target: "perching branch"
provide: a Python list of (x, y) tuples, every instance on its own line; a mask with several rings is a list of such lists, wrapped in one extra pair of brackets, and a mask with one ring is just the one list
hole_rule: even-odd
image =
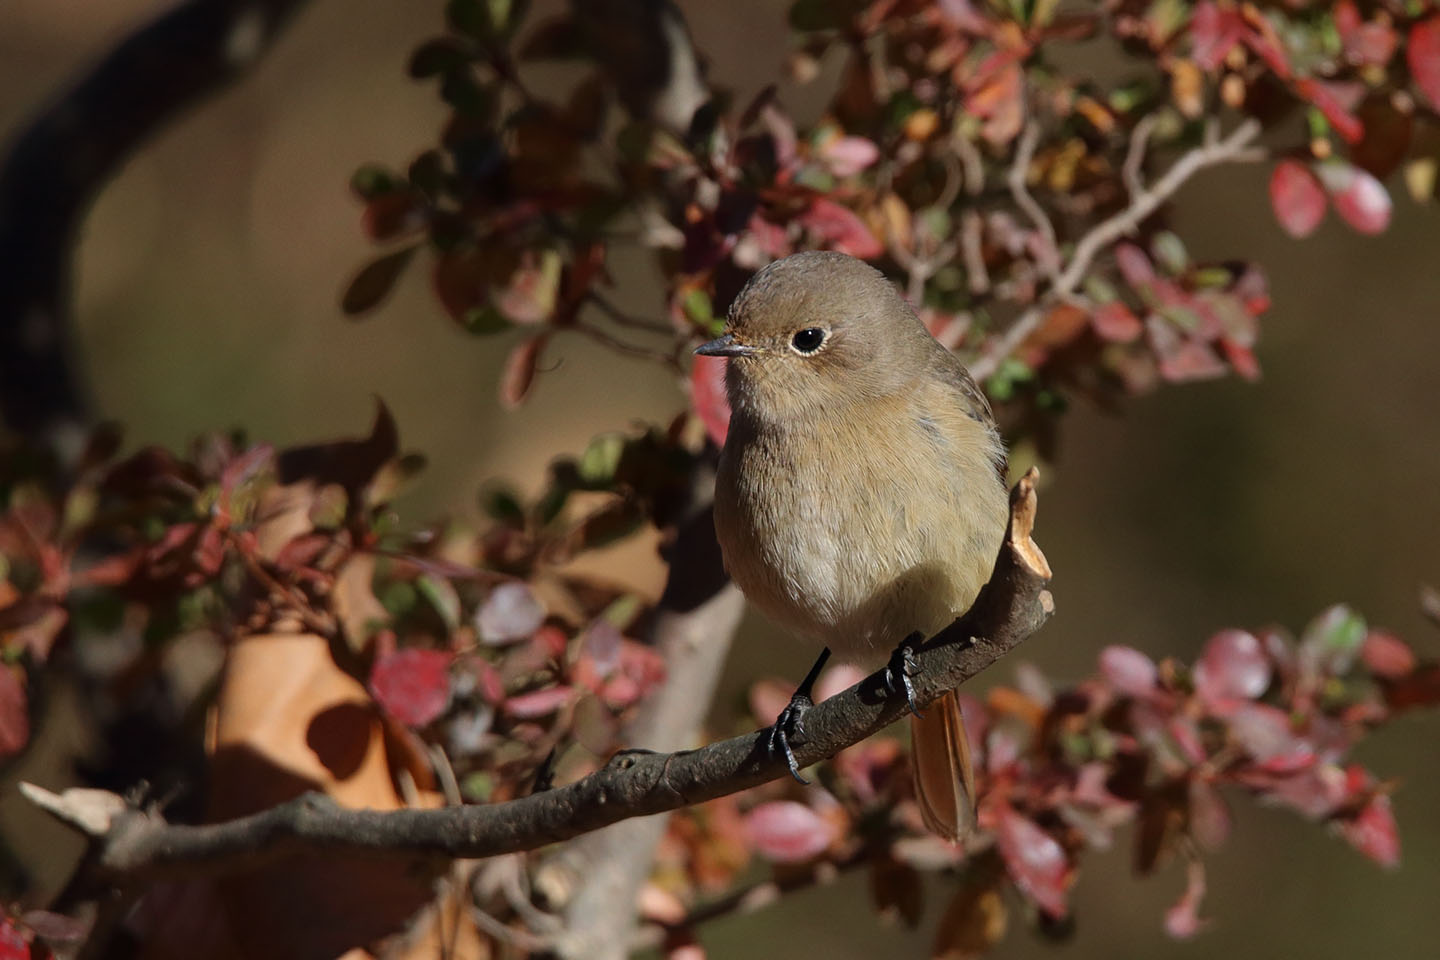
[(189, 0), (173, 7), (125, 39), (70, 90), (41, 113), (12, 143), (0, 171), (0, 415), (12, 429), (32, 436), (86, 418), (88, 403), (70, 348), (71, 260), (76, 232), (95, 195), (133, 152), (191, 105), (243, 74), (257, 62), (307, 0)]
[[(127, 889), (159, 876), (204, 868), (213, 872), (239, 868), (295, 851), (349, 850), (388, 855), (480, 858), (541, 847), (629, 819), (664, 812), (737, 792), (788, 775), (785, 761), (768, 755), (764, 729), (695, 749), (664, 753), (621, 752), (599, 771), (566, 786), (500, 804), (428, 810), (371, 811), (341, 808), (324, 795), (311, 793), (254, 815), (210, 825), (169, 824), (156, 810), (137, 810), (104, 791), (70, 790), (58, 795), (26, 783), (21, 790), (35, 804), (93, 839), (89, 861), (96, 880)], [(917, 697), (922, 706), (977, 675), (1036, 631), (1053, 611), (1048, 563), (1032, 539), (1037, 471), (1032, 469), (1012, 491), (1010, 529), (991, 578), (970, 611), (926, 643), (918, 655)], [(904, 699), (886, 692), (878, 674), (817, 705), (806, 717), (806, 738), (794, 746), (802, 767), (826, 759), (900, 719), (907, 710)]]
[[(1129, 204), (1123, 209), (1096, 225), (1081, 238), (1042, 299), (1024, 312), (970, 367), (971, 374), (977, 381), (985, 381), (1039, 327), (1051, 305), (1072, 298), (1088, 274), (1096, 258), (1110, 245), (1131, 233), (1197, 173), (1204, 169), (1229, 163), (1252, 162), (1263, 158), (1264, 151), (1252, 145), (1262, 130), (1259, 122), (1248, 118), (1222, 139), (1215, 124), (1207, 126), (1203, 144), (1183, 154), (1160, 179), (1147, 188), (1141, 183), (1138, 173), (1139, 159), (1132, 160), (1135, 167), (1127, 176), (1132, 192)], [(1151, 125), (1142, 122), (1135, 131), (1129, 156), (1143, 158), (1143, 147), (1151, 132)], [(1041, 211), (1037, 226), (1045, 233), (1043, 224), (1048, 224)], [(1022, 191), (1016, 194), (1017, 203), (1029, 193)], [(1012, 170), (1011, 185), (1013, 190), (1017, 170)], [(1026, 207), (1033, 220), (1036, 215)]]

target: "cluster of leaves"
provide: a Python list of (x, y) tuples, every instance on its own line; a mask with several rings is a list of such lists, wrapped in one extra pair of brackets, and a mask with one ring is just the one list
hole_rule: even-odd
[[(828, 247), (872, 260), (899, 280), (935, 335), (976, 363), (1014, 434), (1035, 426), (1073, 391), (1104, 400), (1164, 381), (1256, 372), (1256, 320), (1269, 304), (1256, 266), (1193, 263), (1150, 214), (1178, 183), (1152, 198), (1143, 175), (1150, 156), (1194, 151), (1223, 110), (1260, 120), (1281, 155), (1270, 186), (1277, 217), (1296, 236), (1314, 230), (1329, 203), (1357, 230), (1376, 233), (1390, 220), (1390, 198), (1381, 180), (1402, 166), (1416, 199), (1432, 195), (1440, 143), (1440, 16), (1429, 1), (1256, 5), (1219, 0), (1109, 3), (1093, 8), (964, 0), (798, 0), (789, 11), (796, 44), (788, 72), (801, 83), (826, 75), (825, 60), (841, 59), (837, 86), (821, 118), (802, 129), (784, 110), (772, 85), (740, 110), (719, 90), (681, 130), (646, 112), (610, 53), (616, 39), (580, 12), (528, 25), (525, 4), (455, 0), (447, 5), (449, 31), (414, 51), (411, 75), (435, 79), (451, 113), (437, 147), (419, 154), (404, 173), (369, 165), (354, 176), (371, 237), (397, 247), (360, 271), (344, 300), (356, 314), (375, 306), (420, 247), (430, 248), (435, 292), (452, 319), (478, 335), (525, 328), (502, 377), (502, 398), (518, 403), (533, 382), (541, 351), (558, 330), (578, 331), (623, 351), (677, 367), (687, 341), (714, 333), (729, 301), (758, 266), (799, 249)], [(626, 245), (651, 249), (668, 285), (664, 321), (628, 316), (606, 300), (608, 254)], [(1055, 67), (1055, 53), (1068, 47), (1123, 54), (1124, 73), (1111, 81), (1087, 78)], [(523, 79), (536, 61), (578, 62), (581, 77), (565, 94), (540, 96)], [(1120, 238), (1136, 231), (1166, 275), (1162, 281)], [(622, 50), (664, 62), (671, 50)]]
[[(1015, 686), (995, 686), (983, 701), (961, 694), (978, 775), (979, 830), (962, 848), (926, 835), (912, 795), (905, 748), (895, 738), (877, 737), (846, 750), (819, 768), (819, 786), (776, 783), (676, 815), (648, 901), (653, 919), (683, 927), (685, 916), (753, 870), (757, 858), (773, 865), (777, 885), (832, 868), (866, 867), (877, 909), (916, 925), (922, 913), (920, 873), (938, 870), (958, 874), (960, 883), (938, 927), (935, 956), (974, 956), (995, 943), (1007, 929), (1006, 886), (1017, 891), (1032, 920), (1049, 933), (1065, 929), (1069, 896), (1084, 851), (1109, 849), (1118, 828), (1134, 823), (1134, 865), (1142, 875), (1177, 857), (1189, 864), (1187, 888), (1164, 919), (1172, 936), (1191, 937), (1203, 924), (1198, 913), (1206, 884), (1202, 856), (1222, 846), (1231, 831), (1231, 813), (1222, 790), (1244, 792), (1325, 825), (1374, 862), (1390, 868), (1399, 862), (1399, 842), (1386, 784), (1346, 758), (1356, 741), (1401, 710), (1440, 702), (1440, 664), (1419, 664), (1409, 646), (1341, 606), (1322, 612), (1295, 641), (1281, 631), (1223, 631), (1210, 638), (1192, 668), (1170, 659), (1158, 664), (1136, 648), (1112, 645), (1101, 653), (1097, 675), (1071, 689), (1055, 690), (1035, 669), (1022, 665)], [(764, 680), (751, 691), (752, 712), (762, 723), (786, 702), (788, 685)], [(821, 678), (820, 697), (860, 679), (854, 668), (838, 667)]]
[(394, 423), (382, 408), (369, 437), (281, 451), (224, 436), (198, 442), (187, 459), (150, 447), (117, 462), (118, 435), (102, 429), (73, 464), (9, 454), (0, 488), (0, 756), (15, 754), (29, 741), (32, 689), (58, 638), (77, 646), (110, 645), (108, 677), (122, 698), (175, 638), (200, 631), (218, 638), (300, 630), (327, 637), (339, 666), (367, 682), (377, 702), (399, 726), (444, 746), (471, 799), (503, 799), (526, 787), (548, 753), (581, 743), (579, 766), (608, 757), (624, 713), (664, 674), (655, 653), (628, 638), (647, 613), (642, 600), (610, 584), (564, 571), (566, 562), (678, 509), (694, 459), (673, 431), (599, 436), (580, 457), (555, 460), (547, 486), (532, 505), (497, 487), (484, 496), (493, 524), (480, 534), (453, 523), (403, 531), (388, 503), (402, 481), (420, 466), (418, 457), (400, 455)]

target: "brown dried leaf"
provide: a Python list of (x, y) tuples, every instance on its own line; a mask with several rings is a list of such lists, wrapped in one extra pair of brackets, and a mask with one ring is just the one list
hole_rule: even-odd
[(998, 885), (992, 884), (966, 884), (954, 896), (941, 919), (937, 931), (932, 956), (936, 960), (969, 960), (983, 956), (1004, 937), (1008, 924), (1008, 911)]

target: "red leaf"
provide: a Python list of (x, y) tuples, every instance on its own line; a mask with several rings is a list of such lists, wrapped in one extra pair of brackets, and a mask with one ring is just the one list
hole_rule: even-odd
[(1203, 864), (1197, 860), (1192, 860), (1187, 866), (1187, 886), (1179, 900), (1167, 910), (1165, 917), (1165, 929), (1170, 936), (1176, 939), (1187, 939), (1195, 935), (1205, 924), (1197, 914), (1206, 892), (1206, 880)]
[(1201, 68), (1208, 71), (1218, 68), (1224, 61), (1227, 54), (1245, 36), (1245, 23), (1237, 7), (1229, 6), (1223, 9), (1208, 0), (1203, 0), (1195, 6), (1191, 21), (1192, 57)]
[(454, 657), (446, 651), (406, 648), (377, 658), (372, 669), (369, 687), (376, 700), (389, 714), (408, 726), (423, 727), (441, 715), (448, 705), (450, 697), (450, 682), (449, 667)]
[(821, 198), (815, 200), (807, 211), (797, 218), (799, 223), (822, 243), (831, 249), (862, 259), (877, 257), (883, 252), (883, 247), (860, 218), (851, 210), (831, 200)]
[(362, 214), (362, 230), (373, 240), (379, 241), (390, 239), (404, 233), (422, 229), (430, 219), (421, 197), (404, 191), (385, 194), (369, 201)]
[(1384, 186), (1372, 175), (1366, 171), (1342, 161), (1335, 161), (1321, 165), (1317, 172), (1321, 181), (1329, 192), (1337, 212), (1353, 229), (1365, 234), (1379, 234), (1387, 228), (1391, 217), (1392, 201)]
[(1294, 160), (1286, 159), (1277, 164), (1270, 179), (1269, 191), (1272, 208), (1282, 228), (1293, 237), (1302, 238), (1313, 232), (1323, 220), (1326, 208), (1326, 199), (1318, 177), (1304, 165)]
[(1146, 325), (1152, 349), (1158, 358), (1160, 375), (1171, 382), (1181, 382), (1219, 377), (1225, 374), (1227, 368), (1208, 344), (1181, 333), (1173, 324), (1158, 316), (1150, 315)]
[(1155, 690), (1158, 673), (1154, 662), (1143, 652), (1127, 646), (1111, 645), (1104, 649), (1098, 659), (1101, 673), (1114, 689), (1123, 694), (1139, 697), (1147, 696)]
[(556, 686), (541, 689), (512, 697), (505, 702), (504, 709), (507, 714), (520, 719), (533, 719), (545, 716), (555, 712), (571, 700), (574, 694), (574, 688), (567, 686)]
[(31, 947), (25, 935), (16, 927), (11, 919), (3, 916), (0, 920), (0, 960), (31, 960), (32, 956)]
[(1365, 130), (1361, 121), (1350, 112), (1364, 88), (1326, 82), (1303, 76), (1295, 82), (1296, 93), (1319, 109), (1329, 123), (1347, 143), (1354, 144), (1363, 140)]
[(1382, 66), (1388, 63), (1396, 48), (1397, 38), (1393, 29), (1381, 22), (1362, 22), (1358, 9), (1352, 0), (1340, 0), (1334, 10), (1334, 20), (1342, 42), (1343, 51), (1347, 61), (1357, 66), (1370, 65)]
[(1416, 85), (1430, 103), (1432, 109), (1440, 110), (1440, 13), (1413, 26), (1408, 37), (1406, 55), (1410, 71)]
[(1247, 702), (1239, 705), (1228, 718), (1231, 738), (1267, 771), (1277, 773), (1302, 770), (1314, 764), (1315, 754), (1313, 746), (1293, 733), (1289, 716), (1282, 710), (1272, 706)]
[(1210, 639), (1194, 669), (1194, 680), (1197, 692), (1203, 701), (1212, 707), (1238, 700), (1254, 700), (1264, 693), (1271, 681), (1271, 667), (1258, 639), (1250, 633), (1239, 630), (1224, 630)]
[(1116, 342), (1130, 342), (1139, 337), (1143, 331), (1143, 324), (1128, 306), (1120, 301), (1113, 301), (1099, 305), (1091, 314), (1091, 322), (1097, 334), (1103, 339)]
[(1245, 379), (1253, 381), (1258, 379), (1260, 375), (1260, 368), (1259, 363), (1252, 349), (1227, 338), (1223, 338), (1219, 343), (1226, 360), (1235, 372)]
[(19, 752), (28, 742), (30, 735), (30, 726), (26, 691), (20, 679), (18, 667), (0, 664), (0, 757), (7, 757)]
[(1361, 650), (1361, 657), (1367, 668), (1376, 675), (1391, 679), (1402, 677), (1414, 671), (1417, 661), (1414, 653), (1408, 645), (1391, 633), (1372, 629), (1367, 635)]
[(803, 862), (814, 858), (827, 849), (834, 838), (835, 832), (834, 825), (805, 804), (793, 801), (772, 801), (758, 805), (746, 814), (744, 822), (745, 831), (749, 842), (758, 853), (770, 860), (781, 863)]
[(1347, 841), (1359, 851), (1382, 866), (1389, 868), (1398, 867), (1400, 858), (1400, 847), (1397, 826), (1388, 796), (1379, 793), (1369, 801), (1356, 817), (1343, 823), (1342, 832)]
[(505, 362), (500, 381), (500, 402), (509, 409), (515, 409), (523, 402), (533, 384), (540, 353), (548, 338), (545, 333), (526, 338), (512, 349)]
[(1067, 912), (1067, 892), (1070, 871), (1065, 852), (1058, 842), (1034, 822), (1020, 815), (1006, 804), (999, 807), (999, 820), (996, 831), (997, 844), (1010, 876), (1020, 890), (1044, 911), (1054, 917), (1063, 918)]
[(1189, 789), (1189, 832), (1202, 849), (1212, 852), (1223, 845), (1231, 831), (1231, 816), (1226, 803), (1213, 783), (1199, 777), (1191, 778)]
[(723, 357), (695, 356), (690, 375), (690, 393), (692, 406), (705, 428), (708, 436), (718, 446), (724, 446), (731, 414), (724, 382), (727, 361)]
[(1156, 276), (1154, 269), (1148, 257), (1137, 245), (1122, 242), (1115, 250), (1116, 263), (1126, 283), (1138, 290), (1145, 290), (1155, 283)]
[(1002, 51), (989, 55), (976, 69), (976, 79), (967, 84), (968, 95), (965, 104), (966, 112), (984, 120), (981, 131), (982, 137), (991, 144), (1002, 147), (1017, 136), (1024, 122), (1025, 106), (1025, 89), (1024, 74), (1013, 52)]

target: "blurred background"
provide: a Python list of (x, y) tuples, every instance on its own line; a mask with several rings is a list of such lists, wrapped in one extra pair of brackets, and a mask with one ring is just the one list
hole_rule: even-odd
[[(431, 466), (401, 508), (410, 519), (474, 513), (479, 484), (497, 475), (534, 489), (549, 458), (639, 418), (663, 422), (685, 405), (679, 385), (656, 367), (599, 351), (572, 337), (556, 342), (558, 363), (519, 412), (503, 413), (494, 401), (503, 343), (466, 336), (449, 321), (415, 269), (384, 306), (359, 323), (341, 317), (338, 294), (370, 252), (346, 180), (364, 160), (400, 166), (435, 137), (443, 109), (431, 89), (404, 76), (408, 52), (442, 26), (440, 1), (314, 0), (265, 61), (241, 84), (183, 117), (125, 167), (90, 213), (77, 256), (80, 359), (103, 415), (126, 424), (128, 444), (184, 444), (194, 433), (237, 425), (276, 445), (363, 432), (377, 395), (393, 409), (406, 447), (427, 454)], [(1266, 199), (1265, 166), (1207, 172), (1182, 192), (1171, 222), (1197, 258), (1253, 258), (1269, 273), (1274, 305), (1262, 322), (1262, 379), (1165, 388), (1113, 415), (1078, 405), (1065, 420), (1060, 461), (1048, 472), (1038, 536), (1056, 571), (1057, 616), (1020, 654), (1060, 681), (1082, 676), (1108, 642), (1191, 658), (1214, 629), (1277, 623), (1296, 630), (1327, 605), (1344, 600), (1435, 657), (1440, 635), (1418, 612), (1417, 585), (1440, 582), (1440, 393), (1435, 386), (1440, 327), (1440, 218), (1397, 191), (1395, 222), (1384, 236), (1364, 238), (1331, 221), (1307, 241), (1291, 241), (1275, 224)], [(1075, 897), (1078, 930), (1059, 947), (1014, 928), (996, 956), (1133, 957), (1433, 957), (1440, 938), (1440, 717), (1402, 716), (1360, 750), (1359, 762), (1403, 781), (1394, 802), (1404, 841), (1402, 868), (1386, 873), (1292, 815), (1234, 797), (1238, 825), (1227, 848), (1210, 859), (1209, 929), (1188, 944), (1164, 936), (1161, 915), (1183, 886), (1180, 868), (1144, 881), (1131, 878), (1128, 846), (1087, 860)], [(109, 46), (167, 4), (150, 0), (11, 0), (0, 7), (0, 136), (7, 137)], [(701, 931), (710, 955), (924, 956), (946, 892), (934, 890), (921, 931), (881, 928), (858, 874), (751, 916), (717, 921)], [(4, 782), (0, 832), (34, 883), (24, 899), (36, 903), (63, 881), (76, 850), (72, 837), (17, 802), (15, 779), (65, 786), (83, 735), (52, 722)], [(711, 56), (711, 81), (748, 100), (787, 53), (786, 3), (745, 0), (722, 4), (681, 1), (698, 46)], [(739, 638), (717, 710), (729, 710), (759, 672), (799, 677), (809, 657), (752, 617)], [(659, 315), (663, 296), (648, 261), (619, 263), (617, 301), (639, 314)], [(662, 569), (643, 546), (621, 554), (635, 584), (657, 592)], [(815, 118), (820, 90), (782, 86), (782, 97), (801, 123)], [(1013, 661), (980, 678), (979, 687), (1011, 677)]]

